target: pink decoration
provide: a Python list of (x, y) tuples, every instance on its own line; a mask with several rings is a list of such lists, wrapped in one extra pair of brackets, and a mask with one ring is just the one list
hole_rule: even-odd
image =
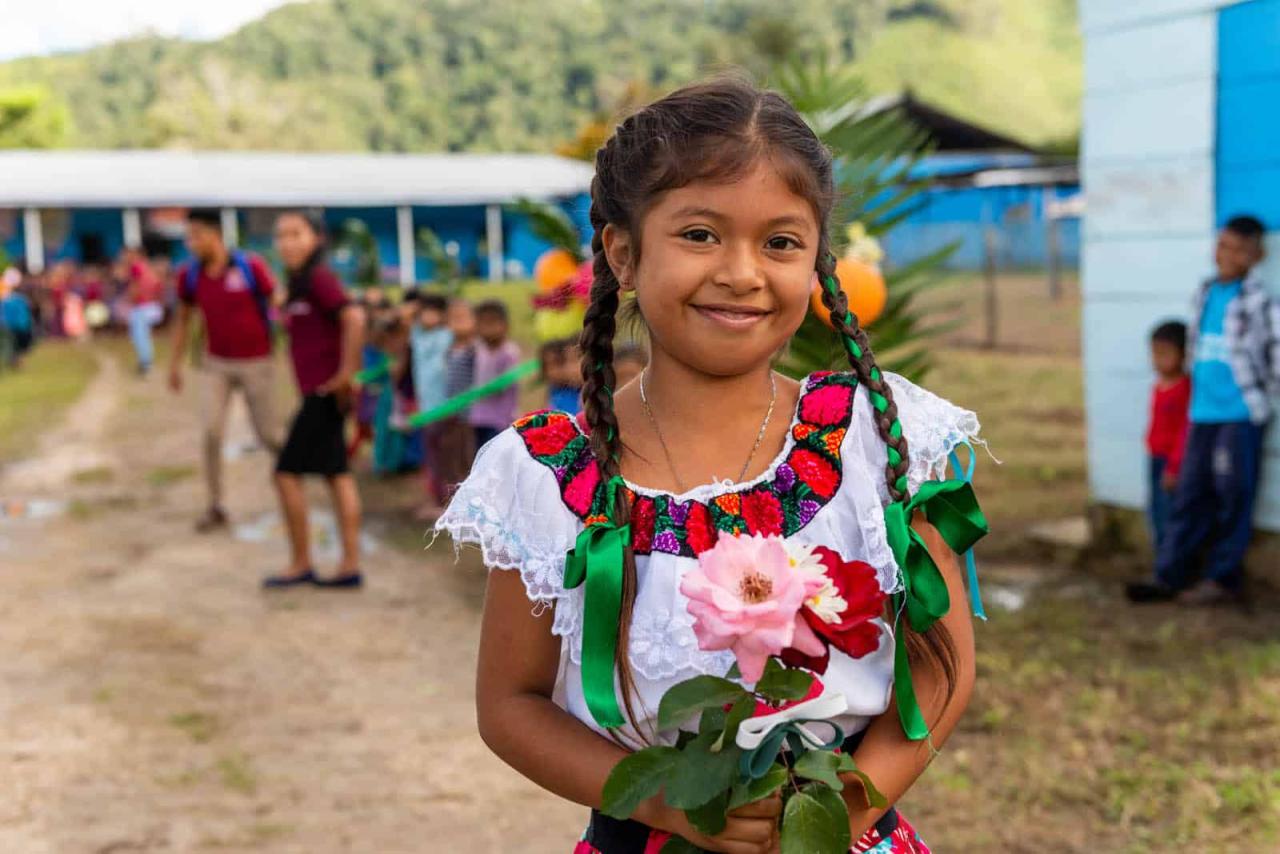
[(753, 683), (761, 678), (767, 659), (793, 646), (811, 657), (821, 655), (826, 648), (799, 614), (805, 600), (823, 587), (824, 579), (793, 571), (783, 540), (776, 536), (735, 536), (722, 532), (716, 545), (700, 554), (697, 568), (685, 574), (679, 589), (690, 600), (688, 608), (695, 619), (693, 628), (701, 650), (733, 649), (744, 680)]

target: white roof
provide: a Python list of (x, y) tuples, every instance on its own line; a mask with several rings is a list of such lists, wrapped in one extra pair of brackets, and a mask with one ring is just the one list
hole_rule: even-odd
[(544, 199), (574, 195), (588, 191), (593, 170), (590, 164), (557, 156), (533, 154), (421, 154), (202, 152), (158, 150), (64, 151), (0, 150), (0, 207), (141, 207), (232, 206), (253, 207), (308, 206), (468, 205), (510, 202), (521, 197)]

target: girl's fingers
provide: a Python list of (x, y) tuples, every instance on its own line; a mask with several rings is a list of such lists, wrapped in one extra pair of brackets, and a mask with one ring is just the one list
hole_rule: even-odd
[(729, 813), (729, 817), (752, 818), (776, 818), (782, 813), (782, 801), (780, 795), (775, 794), (759, 801), (747, 804)]
[(724, 830), (716, 838), (729, 842), (740, 843), (747, 843), (767, 846), (775, 831), (776, 823), (775, 819), (746, 819), (730, 817)]

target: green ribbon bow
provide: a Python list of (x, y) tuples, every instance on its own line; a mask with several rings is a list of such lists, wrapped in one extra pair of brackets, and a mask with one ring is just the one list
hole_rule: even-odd
[(590, 712), (599, 725), (606, 728), (620, 727), (625, 723), (615, 693), (615, 662), (623, 583), (623, 554), (631, 536), (630, 525), (618, 527), (615, 523), (618, 491), (625, 483), (619, 475), (606, 481), (607, 519), (590, 524), (580, 533), (573, 548), (566, 556), (564, 586), (569, 590), (585, 583), (585, 594), (582, 654), (582, 679), (584, 695)]
[[(902, 574), (902, 590), (893, 596), (893, 606), (899, 623), (904, 612), (911, 629), (918, 633), (924, 633), (949, 611), (950, 598), (945, 581), (922, 538), (909, 524), (915, 510), (921, 510), (950, 548), (958, 554), (966, 554), (988, 531), (988, 523), (979, 506), (970, 484), (961, 480), (927, 481), (910, 500), (891, 503), (885, 510), (887, 540)], [(923, 740), (929, 735), (913, 686), (904, 632), (895, 624), (894, 688), (901, 723), (908, 739)]]

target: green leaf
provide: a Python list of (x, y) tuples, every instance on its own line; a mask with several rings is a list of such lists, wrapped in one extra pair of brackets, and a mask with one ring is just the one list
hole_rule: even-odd
[(697, 737), (697, 733), (684, 730), (680, 730), (677, 735), (676, 746), (677, 749), (681, 750)]
[(785, 668), (779, 665), (772, 667), (766, 666), (765, 672), (755, 687), (755, 692), (775, 701), (797, 700), (805, 696), (813, 684), (813, 675), (805, 671)]
[(820, 792), (825, 791), (839, 800), (839, 795), (831, 790), (819, 785), (812, 791), (806, 789), (792, 796), (788, 801), (784, 811), (781, 835), (781, 854), (846, 854), (850, 845), (850, 831), (846, 811), (844, 821), (837, 820), (828, 800), (822, 798)]
[(632, 814), (641, 802), (657, 794), (680, 761), (681, 753), (673, 747), (657, 746), (643, 749), (627, 756), (614, 767), (606, 781), (603, 792), (602, 812), (619, 819), (626, 819)]
[(726, 790), (715, 796), (703, 806), (685, 810), (686, 816), (695, 829), (709, 836), (714, 836), (720, 833), (725, 829), (727, 822), (727, 810), (730, 797), (730, 791)]
[(659, 703), (658, 726), (660, 730), (676, 729), (697, 713), (708, 708), (719, 708), (735, 702), (747, 693), (743, 687), (726, 679), (704, 675), (678, 683), (667, 691)]
[(704, 710), (699, 721), (698, 735), (711, 734), (718, 735), (725, 729), (727, 714), (720, 706)]
[(847, 754), (839, 754), (840, 762), (837, 770), (841, 773), (853, 774), (861, 780), (870, 806), (877, 809), (885, 808), (889, 805), (887, 799), (876, 787), (869, 776), (858, 768), (852, 757)]
[(794, 770), (797, 776), (810, 780), (821, 782), (835, 791), (843, 790), (843, 783), (839, 778), (838, 773), (841, 763), (840, 755), (822, 750), (809, 750), (803, 754), (795, 764)]
[(701, 807), (732, 787), (737, 777), (739, 761), (742, 751), (734, 745), (728, 745), (718, 752), (712, 752), (711, 747), (721, 734), (717, 731), (709, 731), (698, 736), (679, 752), (679, 758), (667, 779), (664, 789), (665, 802), (672, 807), (685, 810)]
[(775, 764), (761, 777), (744, 784), (740, 783), (735, 785), (732, 790), (728, 808), (731, 811), (743, 806), (765, 798), (781, 788), (788, 781), (788, 773), (785, 767)]
[(741, 698), (735, 703), (726, 716), (722, 736), (713, 744), (712, 751), (719, 751), (725, 745), (734, 743), (741, 723), (751, 717), (755, 709), (756, 699), (749, 695)]
[(813, 784), (802, 788), (802, 794), (812, 798), (822, 806), (829, 816), (834, 835), (830, 850), (834, 852), (847, 852), (852, 844), (850, 823), (847, 804), (839, 793), (821, 784)]
[(741, 679), (741, 670), (736, 660), (735, 662), (726, 674), (725, 678), (732, 680)]

